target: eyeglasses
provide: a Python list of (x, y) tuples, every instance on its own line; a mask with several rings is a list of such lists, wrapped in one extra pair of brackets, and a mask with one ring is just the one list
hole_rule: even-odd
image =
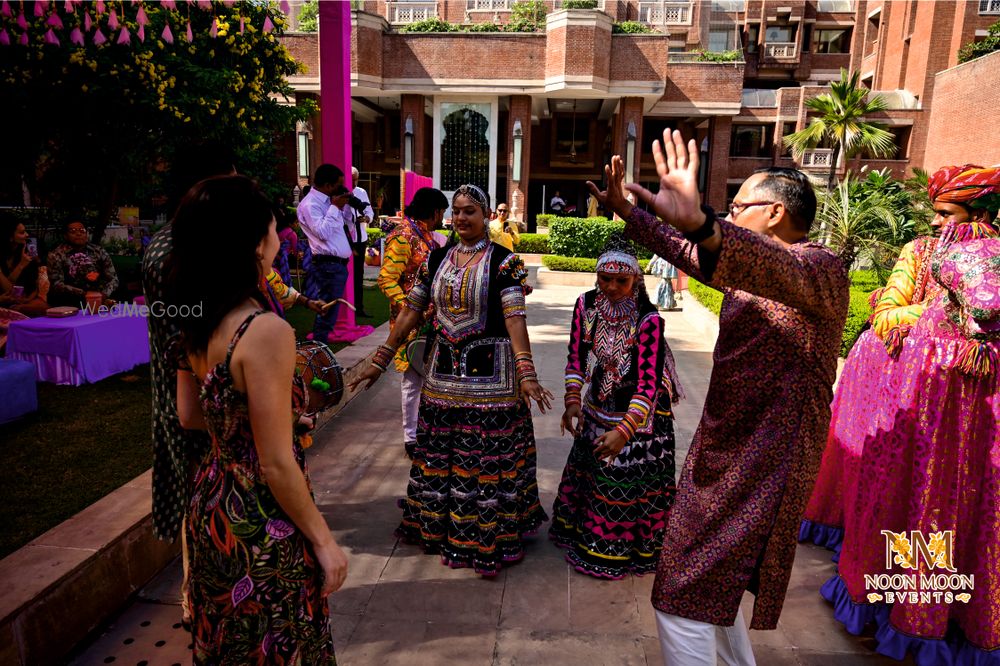
[(747, 208), (757, 206), (774, 204), (776, 202), (770, 201), (762, 201), (758, 202), (738, 203), (734, 202), (729, 205), (729, 212), (734, 219), (739, 215)]
[(504, 208), (501, 208), (497, 209), (498, 214), (499, 213), (507, 213), (508, 211), (508, 209)]
[(87, 232), (86, 228), (82, 227), (71, 227), (67, 229), (67, 233), (87, 233)]

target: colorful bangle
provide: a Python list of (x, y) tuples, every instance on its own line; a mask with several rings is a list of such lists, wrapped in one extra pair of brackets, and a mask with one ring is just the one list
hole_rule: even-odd
[(383, 344), (378, 348), (373, 357), (371, 363), (374, 366), (385, 372), (396, 352), (396, 350), (390, 346)]
[(514, 357), (515, 361), (522, 360), (532, 360), (532, 352), (528, 351), (521, 351), (515, 353)]

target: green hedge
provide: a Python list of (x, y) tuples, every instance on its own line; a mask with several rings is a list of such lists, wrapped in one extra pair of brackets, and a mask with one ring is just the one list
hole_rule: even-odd
[(620, 23), (614, 23), (612, 27), (612, 34), (645, 34), (654, 32), (652, 29), (643, 23), (636, 21), (625, 21)]
[(552, 214), (537, 214), (536, 217), (536, 226), (542, 228), (546, 228), (550, 227), (552, 222), (557, 216)]
[[(872, 290), (852, 285), (850, 292), (850, 298), (847, 319), (842, 334), (840, 352), (840, 357), (846, 357), (860, 335), (872, 312), (869, 302), (869, 296)], [(688, 278), (688, 292), (704, 306), (718, 316), (721, 308), (722, 298), (722, 293), (693, 279)], [(870, 271), (855, 271), (851, 276), (852, 282), (862, 284), (867, 287), (871, 280)]]
[(367, 228), (368, 238), (368, 247), (378, 247), (379, 243), (386, 235), (380, 228)]
[[(625, 225), (624, 221), (613, 221), (603, 217), (584, 218), (566, 217), (555, 217), (550, 224), (549, 244), (553, 253), (568, 257), (598, 258), (608, 238), (614, 233), (623, 231)], [(641, 246), (635, 246), (639, 257), (648, 259), (652, 256), (650, 252)]]
[(562, 4), (562, 9), (596, 9), (598, 5), (597, 0), (564, 0)]
[[(568, 257), (557, 255), (547, 255), (542, 258), (543, 263), (548, 269), (554, 271), (583, 272), (596, 273), (597, 258)], [(642, 270), (645, 271), (649, 261), (648, 259), (640, 259), (639, 263)]]
[(521, 233), (519, 242), (515, 247), (515, 251), (519, 253), (540, 254), (550, 254), (549, 238), (548, 234), (526, 233)]

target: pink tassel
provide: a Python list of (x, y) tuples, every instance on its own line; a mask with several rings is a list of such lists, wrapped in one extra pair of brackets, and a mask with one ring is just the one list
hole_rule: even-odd
[(64, 7), (64, 14), (70, 14), (74, 13), (74, 3), (70, 0), (65, 0)]
[(171, 31), (169, 23), (167, 23), (164, 28), (161, 34), (163, 41), (169, 44), (174, 44), (174, 38)]
[(131, 40), (131, 36), (126, 26), (122, 26), (121, 31), (118, 38), (117, 43), (121, 45), (126, 45), (130, 44)]
[(119, 27), (119, 23), (116, 11), (115, 9), (112, 9), (108, 21), (108, 26), (112, 31), (117, 29)]
[(101, 32), (100, 28), (97, 28), (93, 37), (93, 43), (96, 45), (100, 45), (104, 44), (107, 40), (103, 33)]
[(34, 13), (35, 17), (41, 17), (45, 15), (46, 4), (40, 1), (36, 1), (34, 4)]
[(239, 30), (240, 34), (244, 34), (245, 30), (245, 18), (241, 16), (240, 19), (240, 28)]
[(209, 34), (211, 38), (216, 38), (218, 33), (218, 21), (216, 17), (213, 21)]
[(140, 42), (144, 42), (145, 36), (145, 26), (141, 25), (140, 25), (137, 30), (137, 36)]
[(23, 46), (29, 46), (29, 38), (27, 32), (22, 32), (19, 39), (19, 44)]
[(62, 29), (64, 27), (63, 22), (59, 16), (55, 13), (51, 14), (46, 22), (46, 24), (54, 28)]
[(286, 15), (290, 14), (291, 10), (290, 11), (290, 6), (288, 0), (281, 0), (280, 5), (279, 5), (282, 12)]
[(212, 5), (211, 0), (198, 0), (198, 7), (205, 11), (212, 11)]
[(223, 0), (223, 4), (228, 8), (232, 7), (236, 4), (236, 0)]
[(70, 42), (79, 46), (84, 46), (84, 37), (82, 32), (79, 27), (75, 27), (71, 32), (70, 37)]
[(12, 17), (12, 11), (9, 5), (8, 0), (3, 0), (0, 4), (0, 15), (7, 17)]
[(142, 6), (140, 6), (137, 13), (136, 20), (138, 25), (143, 26), (148, 25), (149, 21), (147, 16)]
[(186, 29), (186, 38), (189, 44), (193, 42), (193, 32), (190, 21), (188, 21)]
[(27, 21), (23, 9), (18, 16), (16, 22), (19, 28), (23, 31), (27, 30)]
[(267, 16), (263, 25), (263, 31), (268, 34), (274, 30), (274, 25), (271, 20), (269, 16)]
[(84, 31), (88, 32), (92, 29), (93, 22), (89, 13), (85, 11), (84, 14)]
[(98, 16), (99, 15), (105, 12), (105, 4), (104, 0), (97, 0), (95, 9)]
[(59, 46), (60, 42), (54, 32), (51, 28), (45, 33), (44, 40), (47, 44)]
[(6, 46), (10, 45), (10, 38), (9, 34), (5, 28), (0, 30), (0, 45)]
[(956, 364), (961, 373), (975, 377), (983, 378), (991, 376), (1000, 361), (993, 346), (984, 342), (972, 340), (967, 340), (960, 350), (956, 359)]
[(176, 11), (177, 8), (175, 0), (162, 0), (161, 7), (170, 10)]

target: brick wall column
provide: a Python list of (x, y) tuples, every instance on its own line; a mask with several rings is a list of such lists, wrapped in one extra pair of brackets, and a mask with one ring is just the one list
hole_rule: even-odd
[(424, 162), (425, 148), (425, 127), (426, 117), (424, 111), (424, 95), (404, 94), (401, 95), (400, 114), (400, 151), (401, 169), (403, 164), (406, 135), (406, 121), (408, 117), (412, 119), (413, 131), (413, 172), (422, 175), (427, 175)]
[(724, 207), (726, 203), (726, 191), (732, 124), (732, 118), (728, 116), (718, 116), (712, 119), (709, 141), (709, 167), (705, 195), (706, 203), (720, 213), (724, 212)]
[(650, 137), (648, 143), (643, 136), (642, 131), (643, 108), (644, 102), (643, 98), (637, 97), (627, 97), (621, 99), (617, 116), (613, 125), (612, 152), (622, 156), (623, 161), (626, 160), (627, 148), (627, 135), (629, 122), (634, 122), (636, 134), (636, 143), (632, 179), (638, 182), (639, 174), (640, 157), (644, 151), (649, 151), (652, 140), (657, 137)]
[[(530, 181), (531, 121), (531, 97), (526, 95), (516, 95), (510, 97), (510, 108), (507, 128), (508, 166), (506, 175), (507, 179), (508, 205), (511, 211), (511, 219), (527, 224), (526, 211), (527, 206), (528, 186)], [(519, 181), (513, 181), (514, 149), (514, 126), (516, 121), (520, 121), (520, 126), (522, 135), (521, 144), (521, 172)]]

